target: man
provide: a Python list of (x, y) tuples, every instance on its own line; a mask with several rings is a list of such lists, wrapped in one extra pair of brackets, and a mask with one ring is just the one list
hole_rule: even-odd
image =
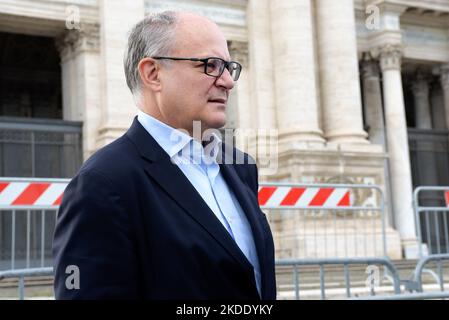
[[(258, 205), (257, 194), (258, 188), (257, 167), (249, 156), (233, 148), (229, 152), (216, 133), (206, 139), (195, 137), (196, 125), (200, 125), (202, 133), (225, 125), (227, 99), (241, 71), (240, 63), (230, 61), (226, 40), (217, 25), (204, 17), (189, 13), (177, 13), (168, 11), (145, 18), (134, 27), (129, 37), (125, 60), (126, 79), (139, 107), (138, 115), (125, 135), (97, 152), (85, 163), (66, 189), (59, 212), (53, 247), (55, 270), (55, 296), (59, 299), (145, 298), (150, 299), (275, 299), (274, 246), (268, 222)], [(227, 164), (230, 160), (245, 159), (245, 164)]]

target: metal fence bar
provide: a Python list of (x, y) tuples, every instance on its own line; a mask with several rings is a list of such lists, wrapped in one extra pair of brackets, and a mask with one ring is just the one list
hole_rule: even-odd
[(15, 239), (16, 223), (15, 225), (16, 219), (15, 210), (13, 210), (12, 213), (12, 227), (11, 251), (11, 269), (15, 269)]
[(26, 229), (26, 267), (29, 268), (30, 266), (30, 210), (27, 210), (27, 214)]
[(316, 255), (318, 251), (317, 250), (317, 234), (316, 225), (317, 221), (316, 216), (317, 216), (316, 212), (313, 212), (313, 223), (314, 239), (314, 245), (315, 253)]
[[(422, 186), (415, 188), (413, 194), (413, 204), (415, 215), (415, 219), (416, 231), (419, 243), (419, 256), (423, 257), (422, 245), (423, 241), (422, 233), (424, 229), (426, 233), (425, 237), (430, 254), (434, 254), (431, 230), (434, 230), (434, 234), (436, 243), (435, 247), (436, 247), (437, 254), (443, 254), (441, 244), (445, 242), (445, 252), (449, 253), (449, 243), (448, 230), (447, 215), (449, 211), (449, 207), (443, 206), (439, 207), (431, 206), (420, 206), (420, 195), (422, 192), (437, 191), (445, 192), (449, 191), (449, 186)], [(440, 238), (441, 235), (439, 214), (443, 215), (443, 219), (442, 223), (444, 228), (443, 233), (445, 237), (442, 242)], [(425, 226), (421, 226), (421, 219), (423, 213)], [(430, 227), (432, 217), (434, 220), (434, 229)], [(440, 199), (444, 202), (444, 194)]]
[(27, 118), (19, 117), (2, 117), (0, 124), (0, 130), (29, 131), (51, 132), (62, 133), (82, 133), (82, 122), (74, 121), (61, 120), (51, 119)]
[[(10, 221), (8, 218), (9, 225), (4, 225), (11, 230), (11, 235), (3, 242), (0, 241), (0, 249), (6, 252), (5, 256), (6, 258), (0, 262), (9, 264), (6, 268), (12, 269), (37, 266), (45, 267), (46, 263), (46, 258), (49, 249), (46, 247), (46, 243), (48, 228), (46, 225), (48, 218), (47, 212), (43, 210), (42, 211), (29, 209), (24, 212), (19, 211), (20, 215), (17, 214), (17, 210), (0, 211), (0, 219), (11, 216)], [(50, 212), (56, 216), (57, 210)], [(4, 265), (0, 270), (5, 268)], [(50, 229), (53, 229), (53, 224)]]
[(429, 246), (429, 253), (433, 253), (430, 251), (432, 250), (430, 234), (430, 221), (429, 214), (425, 214), (426, 224), (426, 231), (427, 243)]
[[(344, 267), (346, 291), (347, 297), (351, 297), (349, 269), (349, 265), (373, 265), (380, 264), (390, 271), (394, 294), (401, 294), (400, 283), (400, 279), (397, 270), (391, 261), (387, 258), (378, 257), (380, 258), (340, 258), (306, 259), (282, 259), (276, 261), (276, 266), (291, 266), (295, 267), (298, 266), (315, 265), (320, 267), (320, 295), (323, 300), (326, 298), (325, 273), (324, 266), (329, 265), (341, 265)], [(299, 288), (295, 286), (295, 297), (299, 296)]]
[(434, 217), (436, 222), (435, 223), (435, 232), (436, 236), (437, 252), (439, 254), (443, 252), (441, 252), (440, 241), (439, 223), (439, 217), (438, 212), (434, 212)]
[(327, 245), (328, 239), (327, 224), (326, 219), (327, 221), (327, 215), (325, 215), (323, 220), (324, 222), (324, 255), (327, 256)]
[(2, 279), (18, 278), (18, 291), (19, 299), (22, 300), (24, 299), (25, 286), (24, 277), (51, 276), (53, 275), (53, 267), (47, 267), (45, 268), (35, 268), (19, 269), (3, 271), (0, 271), (0, 281), (4, 280)]
[(304, 235), (308, 234), (306, 232), (306, 227), (307, 221), (306, 216), (303, 216), (303, 233), (302, 233), (304, 236), (304, 253), (307, 257), (308, 253), (308, 250), (306, 241), (306, 236)]
[(307, 187), (330, 188), (335, 188), (336, 184), (338, 187), (347, 188), (376, 189), (380, 191), (381, 191), (380, 187), (379, 187), (375, 185), (357, 184), (353, 184), (343, 183), (339, 184), (329, 183), (305, 183), (283, 182), (261, 182), (260, 185), (266, 186), (270, 186), (303, 187)]
[[(449, 207), (421, 207), (417, 209), (419, 209), (419, 211), (440, 211), (449, 212)], [(420, 186), (419, 188), (421, 188)], [(448, 190), (449, 192), (449, 189)]]
[(422, 244), (423, 240), (422, 238), (420, 217), (418, 208), (419, 206), (417, 198), (418, 196), (416, 188), (413, 194), (413, 206), (415, 215), (415, 229), (418, 241), (418, 249), (419, 257), (423, 256), (422, 248)]
[(375, 295), (375, 287), (373, 282), (375, 279), (373, 273), (374, 275), (374, 270), (370, 270), (370, 276), (371, 280), (370, 287), (370, 295), (373, 296)]
[(373, 236), (372, 241), (373, 252), (377, 252), (376, 249), (376, 230), (375, 216), (376, 215), (372, 214), (371, 218), (373, 234), (371, 235)]
[(437, 262), (438, 276), (440, 284), (440, 287), (441, 291), (444, 291), (444, 276), (442, 271), (441, 260), (438, 260)]
[(436, 299), (445, 299), (449, 298), (449, 292), (438, 292), (436, 293), (419, 293), (403, 294), (391, 295), (369, 296), (363, 297), (351, 298), (348, 300), (413, 300)]
[[(365, 257), (368, 256), (368, 246), (366, 232), (364, 232), (363, 235), (363, 246), (364, 252), (363, 254)], [(366, 230), (368, 229), (366, 225), (367, 224), (366, 217), (364, 216), (362, 216), (362, 219), (363, 229)]]
[(358, 254), (358, 247), (357, 234), (356, 230), (358, 230), (356, 221), (354, 218), (354, 248), (355, 256), (359, 255)]
[(24, 289), (25, 285), (24, 282), (24, 278), (23, 276), (19, 276), (19, 281), (18, 285), (19, 291), (19, 300), (24, 300)]
[(446, 250), (449, 250), (449, 237), (448, 232), (449, 232), (448, 228), (447, 217), (447, 213), (445, 212), (443, 212), (444, 229), (445, 235), (445, 240)]
[(347, 264), (345, 264), (344, 267), (345, 282), (346, 290), (346, 294), (348, 298), (351, 297), (350, 284), (350, 282), (349, 269)]
[(8, 206), (2, 205), (1, 207), (0, 205), (0, 210), (19, 210), (23, 211), (30, 210), (58, 210), (59, 206), (56, 205), (52, 206), (42, 205), (44, 206), (38, 205), (30, 206), (20, 205)]
[[(422, 257), (418, 262), (415, 268), (413, 275), (413, 281), (416, 283), (418, 292), (423, 292), (422, 283), (422, 273), (426, 264), (430, 262), (431, 261), (438, 261), (441, 263), (442, 260), (449, 260), (449, 254), (434, 254), (436, 255), (431, 255), (426, 257)], [(440, 284), (441, 284), (443, 280), (440, 276), (439, 280)]]
[[(30, 178), (10, 177), (0, 177), (1, 182), (28, 182), (49, 183), (69, 183), (71, 179), (63, 178)], [(0, 206), (1, 210), (7, 208), (3, 205)]]
[(44, 267), (44, 263), (45, 247), (45, 210), (41, 210), (41, 267)]
[(298, 300), (300, 299), (299, 292), (299, 276), (298, 267), (296, 264), (294, 267), (294, 280), (295, 296), (296, 300)]
[[(12, 242), (5, 241), (4, 243), (0, 242), (1, 250), (11, 251), (5, 256), (12, 261), (6, 261), (11, 269), (25, 266), (28, 268), (39, 264), (42, 268), (45, 264), (46, 250), (45, 244), (46, 240), (46, 231), (48, 232), (46, 225), (48, 218), (46, 210), (51, 210), (57, 212), (60, 205), (48, 203), (44, 205), (15, 205), (12, 199), (9, 204), (4, 204), (0, 205), (0, 219), (11, 213), (11, 236), (7, 238)], [(14, 184), (32, 183), (45, 183), (58, 185), (54, 192), (62, 192), (63, 188), (70, 182), (70, 179), (52, 178), (28, 178), (0, 177), (0, 182), (8, 184), (8, 188), (15, 188)], [(40, 229), (41, 235), (39, 239), (39, 219), (41, 224)], [(40, 220), (38, 216), (39, 212), (41, 215)], [(18, 216), (17, 212), (21, 213)], [(18, 263), (19, 259), (22, 260)]]
[(324, 267), (321, 263), (320, 265), (320, 283), (321, 299), (324, 300), (325, 300), (325, 276)]
[(359, 206), (344, 207), (340, 207), (328, 206), (330, 207), (311, 206), (305, 207), (299, 206), (283, 205), (282, 207), (268, 206), (263, 205), (259, 206), (263, 209), (278, 210), (298, 209), (305, 210), (309, 210), (336, 211), (377, 211), (381, 212), (381, 208), (375, 208)]
[[(348, 233), (344, 232), (344, 237), (343, 235), (344, 239), (345, 249), (345, 257), (348, 257), (348, 247), (347, 238), (347, 234)], [(346, 231), (347, 229), (347, 224), (346, 215), (343, 215), (343, 227)]]

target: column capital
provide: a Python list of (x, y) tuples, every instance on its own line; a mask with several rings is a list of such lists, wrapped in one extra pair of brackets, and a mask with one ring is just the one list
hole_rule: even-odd
[(380, 66), (382, 71), (393, 70), (401, 70), (402, 46), (399, 45), (387, 44), (378, 48), (377, 49), (380, 62)]
[(372, 78), (378, 78), (379, 76), (379, 65), (377, 61), (373, 59), (369, 53), (363, 53), (363, 58), (361, 62), (361, 74), (363, 79)]
[(231, 56), (232, 59), (240, 63), (243, 67), (247, 67), (248, 65), (248, 44), (247, 42), (239, 41), (229, 41), (229, 49)]
[(385, 13), (394, 14), (398, 16), (399, 17), (400, 16), (406, 11), (407, 7), (406, 5), (388, 2), (384, 0), (377, 0), (375, 1), (371, 1), (370, 5), (374, 5), (377, 6), (382, 14), (387, 14)]
[(82, 52), (89, 51), (99, 51), (100, 45), (100, 41), (99, 24), (82, 24), (80, 28), (78, 29), (67, 30), (62, 36), (56, 39), (55, 44), (61, 55), (61, 59), (65, 60), (77, 55)]
[(428, 97), (429, 93), (429, 83), (431, 79), (430, 77), (425, 74), (420, 70), (418, 70), (415, 78), (411, 85), (412, 91), (415, 96), (419, 96)]

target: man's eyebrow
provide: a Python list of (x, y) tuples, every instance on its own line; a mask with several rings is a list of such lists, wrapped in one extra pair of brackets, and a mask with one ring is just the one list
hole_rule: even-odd
[(231, 61), (232, 59), (233, 58), (229, 57), (226, 58), (216, 54), (212, 54), (207, 56), (206, 55), (202, 56), (204, 57), (200, 59), (213, 58), (219, 58), (226, 61)]

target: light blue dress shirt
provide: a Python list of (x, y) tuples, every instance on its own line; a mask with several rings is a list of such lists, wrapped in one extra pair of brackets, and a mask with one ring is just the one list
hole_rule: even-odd
[(211, 141), (204, 149), (201, 143), (200, 143), (184, 132), (175, 129), (165, 124), (138, 109), (138, 120), (146, 130), (156, 141), (169, 156), (173, 163), (177, 165), (235, 241), (240, 249), (248, 260), (253, 265), (256, 284), (260, 296), (261, 293), (261, 285), (260, 266), (250, 225), (237, 199), (226, 183), (220, 172), (220, 167), (216, 160), (218, 153), (221, 149), (221, 139), (216, 135), (212, 135)]

